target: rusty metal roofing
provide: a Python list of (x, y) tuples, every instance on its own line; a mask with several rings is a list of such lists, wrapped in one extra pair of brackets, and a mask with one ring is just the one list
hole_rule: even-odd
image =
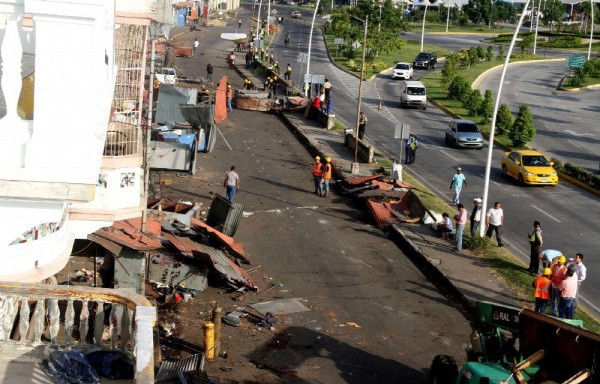
[(258, 287), (247, 272), (236, 264), (223, 252), (214, 248), (198, 243), (194, 243), (195, 247), (194, 250), (201, 254), (209, 256), (212, 263), (216, 270), (234, 287), (239, 288), (241, 285), (246, 286), (254, 290), (258, 290)]
[(98, 236), (111, 241), (117, 244), (128, 247), (135, 250), (142, 251), (154, 250), (162, 247), (160, 239), (161, 227), (159, 222), (148, 220), (146, 233), (141, 232), (141, 217), (113, 222), (112, 226), (99, 229), (94, 234)]
[(376, 180), (383, 177), (383, 174), (376, 174), (374, 175), (361, 177), (349, 178), (345, 179), (345, 183), (349, 185), (358, 185), (366, 183), (373, 180)]
[(387, 227), (393, 224), (397, 224), (401, 222), (393, 213), (394, 209), (394, 205), (389, 203), (381, 203), (370, 200), (367, 202), (367, 206), (373, 217), (376, 223), (377, 227), (383, 230)]
[(382, 190), (386, 191), (390, 191), (393, 190), (394, 186), (393, 184), (381, 181), (376, 180), (372, 180), (370, 184), (374, 187), (373, 188)]
[(415, 187), (410, 184), (410, 183), (398, 180), (396, 180), (396, 184), (397, 186), (403, 188), (412, 189)]
[(212, 237), (214, 239), (227, 249), (234, 257), (242, 259), (243, 262), (248, 263), (250, 262), (246, 255), (241, 243), (236, 243), (232, 237), (228, 236), (217, 230), (200, 220), (192, 217), (191, 220), (191, 224), (196, 226), (207, 231)]
[(178, 372), (186, 373), (184, 372), (194, 372), (199, 370), (203, 354), (199, 353), (182, 360), (172, 361), (163, 361), (160, 366), (159, 371), (156, 376), (155, 380), (159, 383), (159, 380), (163, 380), (177, 377)]
[(223, 197), (217, 194), (212, 201), (206, 220), (207, 224), (229, 236), (233, 236), (237, 230), (242, 218), (244, 207), (242, 204), (235, 203), (231, 203)]

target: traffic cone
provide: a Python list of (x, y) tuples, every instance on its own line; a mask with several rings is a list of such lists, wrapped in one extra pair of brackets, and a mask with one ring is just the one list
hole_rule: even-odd
[(382, 100), (380, 100), (379, 103), (378, 110), (382, 110), (383, 108)]

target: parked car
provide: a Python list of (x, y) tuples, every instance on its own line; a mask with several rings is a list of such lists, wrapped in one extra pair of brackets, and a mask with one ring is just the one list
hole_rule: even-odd
[(159, 83), (165, 84), (176, 85), (178, 80), (175, 69), (171, 68), (160, 68), (155, 70), (155, 76)]
[(437, 57), (436, 53), (432, 52), (420, 52), (413, 62), (413, 68), (435, 69), (437, 65)]
[(297, 11), (293, 11), (291, 14), (291, 18), (298, 19), (302, 19), (302, 15), (301, 12)]
[(459, 119), (454, 119), (449, 124), (448, 129), (445, 134), (445, 139), (447, 144), (460, 148), (474, 148), (483, 149), (483, 136), (478, 126), (473, 122), (469, 120)]
[(534, 150), (517, 150), (504, 153), (501, 162), (501, 166), (503, 175), (513, 178), (521, 184), (544, 185), (557, 185), (558, 181), (558, 176), (556, 171), (553, 167), (554, 163), (547, 160), (545, 156), (539, 152)]
[(398, 62), (394, 68), (392, 72), (391, 76), (394, 80), (399, 78), (404, 80), (408, 80), (412, 79), (413, 75), (413, 71), (412, 64), (405, 62)]

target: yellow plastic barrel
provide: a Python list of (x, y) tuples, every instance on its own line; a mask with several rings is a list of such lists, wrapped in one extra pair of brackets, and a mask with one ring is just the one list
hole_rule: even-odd
[(214, 360), (214, 325), (211, 321), (204, 324), (205, 353), (205, 358), (208, 360)]

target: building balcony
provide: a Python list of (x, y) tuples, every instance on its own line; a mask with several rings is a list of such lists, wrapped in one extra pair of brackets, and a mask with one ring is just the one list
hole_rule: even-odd
[(48, 358), (49, 352), (75, 350), (84, 353), (93, 349), (110, 350), (118, 350), (133, 362), (133, 382), (138, 383), (154, 383), (154, 354), (153, 327), (156, 320), (156, 310), (147, 299), (139, 295), (117, 290), (96, 288), (9, 283), (0, 283), (0, 315), (3, 320), (0, 324), (0, 382), (7, 384), (34, 383), (49, 383), (53, 381), (42, 371), (42, 361)]

